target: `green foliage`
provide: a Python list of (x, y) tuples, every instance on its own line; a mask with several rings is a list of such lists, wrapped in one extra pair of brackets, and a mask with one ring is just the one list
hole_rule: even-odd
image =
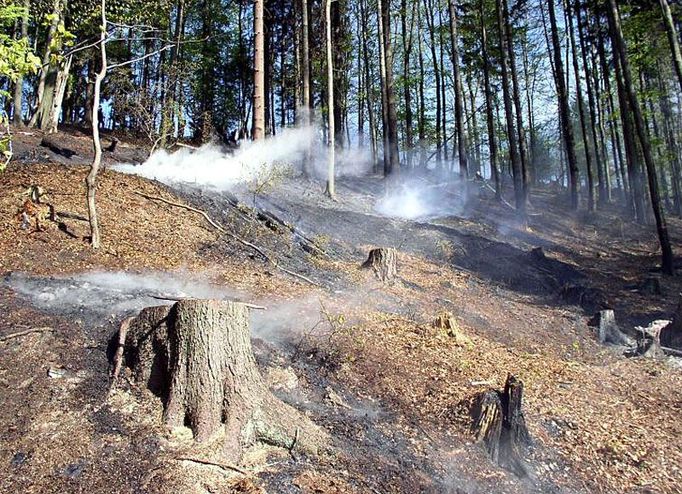
[[(7, 34), (11, 25), (16, 21), (28, 15), (25, 9), (10, 3), (2, 3), (0, 7), (0, 80), (7, 79), (14, 81), (23, 75), (36, 72), (40, 66), (40, 59), (34, 55), (26, 39), (15, 40)], [(0, 161), (0, 171), (4, 170), (12, 156), (11, 139), (8, 116), (3, 108), (0, 112), (0, 123), (5, 129), (0, 135), (0, 153), (3, 157)], [(10, 97), (9, 92), (0, 89), (0, 96), (4, 98)]]

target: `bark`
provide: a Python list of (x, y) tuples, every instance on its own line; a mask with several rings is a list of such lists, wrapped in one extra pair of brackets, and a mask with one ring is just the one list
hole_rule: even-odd
[(374, 101), (372, 97), (373, 91), (373, 85), (369, 82), (372, 80), (370, 72), (370, 60), (368, 44), (367, 22), (368, 22), (365, 9), (365, 0), (360, 0), (360, 10), (362, 45), (364, 76), (364, 93), (369, 122), (370, 141), (373, 169), (375, 173), (378, 171), (376, 135), (377, 135), (376, 126), (376, 120), (374, 110)]
[(326, 47), (327, 75), (327, 88), (328, 134), (328, 161), (327, 184), (326, 194), (333, 200), (335, 197), (335, 134), (334, 130), (335, 126), (334, 109), (334, 75), (332, 39), (331, 20), (331, 6), (332, 0), (326, 0), (325, 7)]
[[(15, 83), (13, 99), (13, 124), (16, 126), (21, 126), (24, 124), (23, 119), (23, 92), (24, 84), (23, 78), (21, 75), (16, 79)], [(25, 9), (22, 15), (20, 31), (21, 39), (28, 41), (28, 26), (29, 12), (31, 3), (30, 0), (24, 0), (22, 7)]]
[(682, 52), (680, 48), (680, 39), (676, 29), (668, 0), (660, 0), (664, 23), (670, 46), (673, 63), (680, 87), (682, 93)]
[(493, 101), (490, 74), (490, 64), (487, 45), (487, 30), (485, 25), (484, 6), (484, 1), (480, 0), (480, 18), (481, 40), (482, 55), (486, 109), (486, 115), (488, 135), (488, 141), (490, 157), (490, 164), (491, 174), (495, 184), (495, 193), (498, 200), (502, 198), (501, 182), (498, 161), (498, 150), (495, 132), (495, 121), (493, 111)]
[(589, 67), (586, 42), (585, 37), (585, 27), (580, 5), (576, 5), (576, 14), (581, 57), (585, 78), (588, 101), (588, 105), (591, 127), (590, 125), (597, 173), (598, 185), (598, 204), (602, 205), (608, 202), (607, 181), (608, 171), (605, 172), (606, 160), (602, 158), (601, 151), (600, 140), (597, 134), (597, 130), (601, 128), (601, 122), (598, 122), (594, 92), (593, 81)]
[(521, 192), (524, 212), (528, 201), (530, 184), (529, 177), (529, 156), (525, 134), (519, 84), (517, 72), (512, 28), (507, 0), (503, 0), (502, 4), (504, 17), (504, 25), (508, 55), (508, 63), (511, 79), (512, 98), (515, 110), (517, 128), (517, 132), (519, 147)]
[(628, 58), (625, 47), (620, 22), (620, 16), (616, 0), (609, 0), (608, 14), (614, 53), (620, 60), (623, 76), (623, 82), (633, 115), (638, 138), (644, 157), (648, 177), (650, 196), (662, 253), (662, 271), (669, 275), (674, 275), (674, 259), (666, 223), (665, 215), (660, 203), (657, 175), (650, 142), (647, 134), (638, 100), (632, 81)]
[(144, 385), (162, 399), (164, 405), (163, 422), (174, 427), (186, 425), (191, 428), (195, 439), (200, 442), (222, 440), (224, 453), (229, 459), (238, 461), (245, 449), (259, 442), (308, 453), (316, 453), (327, 441), (326, 434), (298, 411), (275, 398), (268, 389), (258, 369), (251, 346), (247, 306), (238, 302), (187, 299), (170, 306), (144, 308), (131, 322), (125, 336), (123, 353), (126, 367), (131, 368), (136, 382)]
[(528, 431), (522, 409), (523, 391), (523, 383), (513, 375), (508, 375), (503, 391), (488, 391), (480, 395), (477, 399), (472, 410), (473, 422), (473, 430), (477, 441), (482, 442), (493, 461), (522, 477), (526, 476), (528, 472), (523, 458), (526, 449), (530, 442), (530, 435)]
[(383, 29), (383, 34), (382, 39), (384, 48), (383, 52), (385, 71), (387, 114), (387, 130), (388, 160), (383, 162), (385, 166), (384, 171), (385, 176), (390, 176), (391, 174), (399, 172), (400, 163), (398, 141), (398, 133), (397, 114), (393, 70), (393, 57), (391, 35), (389, 0), (379, 1), (381, 15), (380, 19)]
[(588, 211), (595, 211), (595, 190), (592, 155), (589, 141), (587, 128), (589, 124), (585, 111), (578, 57), (573, 24), (573, 13), (571, 10), (571, 0), (565, 0), (565, 11), (567, 22), (571, 52), (571, 56), (576, 89), (576, 96), (579, 113), (579, 118), (586, 162), (588, 186)]
[(556, 74), (555, 78), (559, 108), (560, 120), (568, 165), (569, 171), (569, 180), (571, 207), (573, 210), (577, 210), (579, 206), (579, 177), (575, 147), (575, 140), (570, 112), (568, 96), (561, 53), (561, 47), (557, 25), (555, 10), (554, 0), (548, 0), (547, 4), (550, 22), (554, 62)]
[(441, 133), (441, 113), (444, 105), (441, 99), (441, 86), (442, 82), (441, 77), (441, 72), (436, 51), (435, 26), (433, 4), (433, 0), (426, 0), (426, 7), (427, 10), (426, 19), (429, 31), (430, 41), (430, 49), (434, 71), (436, 102), (435, 129), (437, 169), (442, 169), (442, 146), (441, 137), (444, 132), (444, 128)]
[(458, 148), (459, 168), (460, 177), (465, 180), (469, 177), (469, 171), (467, 141), (464, 125), (463, 88), (461, 76), (457, 16), (455, 0), (448, 0), (450, 40), (451, 48), (451, 60), (453, 68), (455, 103), (455, 118)]
[(61, 113), (63, 99), (67, 84), (72, 60), (72, 56), (68, 56), (49, 68), (45, 85), (45, 89), (41, 103), (37, 113), (38, 117), (37, 122), (37, 127), (49, 134), (57, 132), (59, 120)]
[[(401, 21), (403, 48), (403, 89), (405, 109), (405, 130), (406, 152), (407, 157), (406, 162), (408, 169), (412, 164), (412, 151), (414, 146), (413, 135), (413, 120), (410, 75), (410, 60), (412, 49), (412, 37), (414, 17), (414, 11), (413, 11), (408, 29), (407, 16), (407, 0), (401, 0)], [(416, 5), (415, 1), (412, 6)]]
[(51, 21), (48, 30), (45, 42), (45, 50), (43, 54), (42, 63), (36, 94), (36, 100), (33, 114), (29, 123), (29, 127), (34, 127), (37, 123), (39, 112), (44, 95), (47, 76), (50, 68), (50, 60), (52, 53), (52, 46), (54, 37), (62, 15), (62, 7), (61, 0), (55, 0), (53, 5)]
[(372, 269), (377, 278), (382, 281), (389, 281), (393, 279), (397, 276), (397, 254), (395, 249), (391, 248), (380, 248), (376, 249), (372, 249), (369, 254), (367, 260), (363, 263), (362, 268), (367, 269)]
[(264, 0), (255, 0), (254, 7), (254, 89), (253, 110), (252, 133), (252, 140), (258, 140), (263, 139), (265, 135), (265, 71), (264, 36), (264, 25), (263, 21), (264, 13)]
[(106, 0), (101, 0), (100, 8), (101, 10), (101, 27), (99, 47), (100, 49), (100, 61), (101, 65), (100, 70), (95, 76), (92, 112), (92, 130), (94, 153), (94, 157), (88, 174), (85, 180), (86, 184), (86, 195), (89, 221), (91, 236), (91, 247), (97, 250), (100, 246), (101, 242), (95, 199), (97, 183), (97, 175), (101, 164), (102, 150), (99, 132), (99, 116), (100, 94), (101, 84), (107, 72), (106, 31), (107, 22), (106, 17)]
[(503, 93), (505, 117), (511, 166), (514, 183), (515, 199), (515, 206), (518, 213), (524, 221), (526, 214), (526, 203), (523, 188), (523, 182), (521, 164), (519, 153), (517, 137), (514, 121), (513, 111), (512, 92), (510, 87), (509, 62), (508, 56), (509, 52), (507, 47), (508, 41), (505, 32), (505, 28), (504, 5), (503, 0), (496, 0), (496, 11), (500, 42), (500, 54), (501, 74)]

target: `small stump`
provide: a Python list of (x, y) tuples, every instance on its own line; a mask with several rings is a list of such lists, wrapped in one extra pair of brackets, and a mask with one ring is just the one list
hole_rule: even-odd
[(164, 407), (163, 421), (169, 426), (190, 426), (197, 441), (213, 440), (224, 431), (224, 454), (235, 460), (239, 459), (243, 449), (259, 441), (284, 448), (314, 453), (325, 441), (326, 435), (306, 417), (293, 408), (274, 397), (267, 387), (257, 367), (251, 346), (247, 306), (241, 303), (216, 300), (181, 300), (172, 306), (151, 307), (144, 309), (130, 323), (124, 339), (124, 364), (132, 369), (136, 381), (142, 383), (163, 399)]
[(661, 330), (660, 335), (660, 344), (666, 347), (676, 350), (682, 350), (682, 295), (675, 312), (672, 318), (672, 322)]
[(395, 248), (377, 248), (370, 251), (368, 258), (362, 265), (362, 269), (372, 269), (379, 280), (384, 281), (392, 281), (397, 275), (397, 254)]
[(507, 378), (503, 392), (492, 390), (481, 393), (475, 403), (472, 412), (473, 420), (473, 430), (477, 441), (483, 443), (492, 461), (524, 478), (528, 473), (523, 457), (525, 450), (530, 443), (530, 435), (526, 426), (522, 409), (523, 383), (514, 376), (510, 374)]
[(634, 345), (634, 340), (621, 331), (615, 319), (615, 312), (609, 309), (599, 311), (595, 314), (588, 324), (597, 328), (597, 338), (600, 343), (617, 345), (630, 346)]

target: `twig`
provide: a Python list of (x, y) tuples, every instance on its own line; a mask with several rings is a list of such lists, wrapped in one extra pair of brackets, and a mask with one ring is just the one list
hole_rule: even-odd
[(134, 193), (150, 200), (157, 200), (167, 204), (194, 212), (203, 216), (207, 222), (220, 232), (231, 237), (240, 243), (252, 249), (258, 253), (268, 262), (272, 264), (278, 269), (292, 276), (307, 282), (308, 283), (319, 287), (320, 285), (312, 280), (303, 275), (291, 271), (281, 266), (272, 258), (256, 245), (243, 239), (235, 234), (227, 230), (211, 218), (205, 211), (183, 204), (168, 200), (159, 196), (149, 195), (135, 190)]
[[(154, 299), (161, 300), (176, 301), (176, 302), (188, 300), (196, 300), (196, 297), (178, 297), (158, 295), (150, 294), (149, 297)], [(267, 307), (248, 303), (239, 301), (234, 301), (241, 304), (251, 309), (258, 310), (267, 310)]]
[(108, 395), (111, 395), (115, 388), (116, 382), (121, 369), (127, 333), (131, 324), (134, 320), (134, 317), (128, 317), (122, 321), (119, 329), (117, 346), (113, 361), (114, 361), (114, 367), (112, 374), (110, 386)]
[(13, 333), (0, 337), (0, 342), (2, 342), (15, 338), (24, 336), (30, 334), (34, 333), (47, 332), (52, 332), (55, 330), (50, 327), (41, 327), (39, 328), (34, 328), (26, 330)]
[(299, 433), (300, 431), (298, 427), (297, 427), (295, 431), (295, 435), (291, 445), (288, 449), (291, 456), (294, 461), (298, 461), (294, 453), (294, 449), (299, 439)]
[(178, 457), (173, 460), (180, 461), (186, 461), (211, 466), (215, 466), (221, 468), (225, 470), (229, 470), (237, 472), (243, 475), (250, 475), (247, 471), (237, 466), (225, 463), (213, 461), (205, 459), (194, 458), (188, 457)]

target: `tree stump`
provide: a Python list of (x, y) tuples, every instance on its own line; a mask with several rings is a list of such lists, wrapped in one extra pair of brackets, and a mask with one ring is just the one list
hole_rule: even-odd
[(631, 346), (635, 344), (633, 339), (621, 331), (616, 321), (614, 310), (610, 309), (598, 311), (587, 324), (597, 327), (597, 338), (599, 343), (616, 345)]
[(136, 381), (142, 383), (161, 398), (164, 404), (163, 420), (168, 426), (189, 426), (198, 442), (213, 440), (224, 431), (225, 453), (232, 459), (239, 459), (243, 449), (259, 441), (293, 450), (315, 453), (326, 440), (326, 434), (298, 411), (275, 398), (268, 389), (257, 367), (251, 346), (247, 306), (237, 302), (189, 299), (180, 301), (172, 306), (152, 307), (144, 309), (131, 321), (126, 337), (124, 356), (126, 366), (131, 368)]
[(483, 443), (492, 461), (522, 477), (526, 476), (528, 472), (523, 457), (526, 448), (530, 443), (530, 435), (526, 426), (522, 409), (523, 383), (511, 374), (507, 378), (504, 390), (500, 391), (491, 390), (481, 394), (475, 402), (472, 412), (473, 420), (473, 430), (477, 441)]
[(369, 253), (368, 259), (363, 263), (362, 268), (367, 269), (372, 269), (376, 277), (381, 281), (389, 281), (393, 279), (397, 276), (397, 254), (395, 248), (378, 248), (376, 249), (372, 249)]
[(682, 350), (682, 295), (675, 312), (673, 315), (671, 323), (660, 330), (660, 345), (677, 350)]

